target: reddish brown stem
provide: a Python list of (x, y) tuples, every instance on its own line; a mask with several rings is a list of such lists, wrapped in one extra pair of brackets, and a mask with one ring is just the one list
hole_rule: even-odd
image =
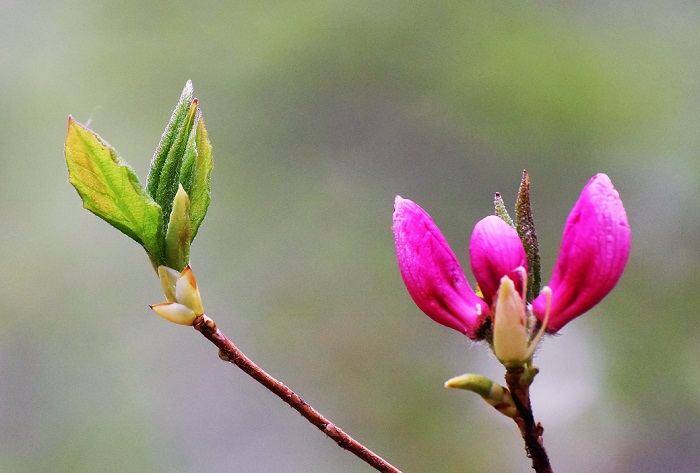
[(511, 392), (514, 403), (518, 411), (519, 415), (514, 419), (519, 428), (525, 444), (526, 453), (532, 461), (532, 468), (538, 473), (553, 473), (553, 472), (543, 441), (543, 428), (541, 424), (535, 422), (531, 407), (529, 393), (529, 384), (521, 382), (524, 371), (523, 367), (514, 369), (508, 369), (505, 377), (507, 385)]
[(349, 451), (378, 471), (388, 473), (401, 473), (399, 470), (355, 440), (308, 404), (283, 383), (272, 377), (241, 352), (217, 327), (213, 320), (205, 315), (197, 318), (193, 325), (201, 334), (219, 348), (219, 357), (225, 361), (229, 361), (237, 366), (281, 399), (340, 446), (340, 447)]

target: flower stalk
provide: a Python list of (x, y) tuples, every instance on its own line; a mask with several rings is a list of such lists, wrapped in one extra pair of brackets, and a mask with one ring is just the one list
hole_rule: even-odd
[(508, 368), (505, 375), (506, 383), (511, 393), (513, 402), (518, 413), (514, 418), (515, 422), (519, 429), (525, 444), (526, 455), (532, 460), (532, 468), (538, 473), (551, 473), (553, 472), (548, 455), (544, 446), (543, 435), (544, 429), (540, 423), (535, 421), (530, 402), (529, 389), (531, 378), (528, 380), (525, 367), (519, 367), (515, 368)]

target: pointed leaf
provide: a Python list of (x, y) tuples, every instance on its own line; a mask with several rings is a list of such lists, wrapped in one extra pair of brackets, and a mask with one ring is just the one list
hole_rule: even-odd
[(157, 258), (161, 251), (162, 216), (160, 208), (146, 192), (130, 167), (122, 160), (111, 146), (94, 132), (70, 118), (65, 146), (65, 155), (69, 173), (69, 179), (83, 200), (84, 207), (112, 225), (145, 247), (151, 256)]
[(495, 195), (494, 199), (495, 215), (499, 217), (509, 225), (515, 229), (515, 225), (507, 211), (505, 204), (501, 195), (497, 192)]
[(537, 234), (536, 232), (530, 198), (530, 182), (528, 173), (524, 169), (516, 205), (516, 229), (521, 239), (527, 255), (528, 265), (528, 285), (527, 302), (531, 302), (539, 294), (541, 283), (541, 266)]
[(192, 103), (169, 151), (162, 168), (158, 185), (155, 197), (156, 202), (162, 207), (165, 220), (164, 223), (167, 229), (168, 217), (172, 208), (174, 198), (179, 186), (181, 169), (185, 156), (191, 130), (192, 130), (197, 113), (197, 100), (195, 99)]
[(204, 122), (200, 112), (196, 126), (195, 145), (194, 149), (196, 154), (193, 160), (192, 172), (184, 168), (182, 173), (184, 177), (189, 177), (191, 172), (190, 185), (189, 189), (183, 184), (190, 198), (191, 208), (190, 208), (192, 227), (191, 239), (193, 240), (197, 233), (199, 227), (207, 212), (210, 201), (210, 175), (212, 168), (212, 149), (205, 126)]
[(193, 86), (191, 81), (188, 81), (183, 90), (177, 105), (172, 114), (169, 122), (164, 131), (160, 141), (153, 156), (147, 182), (147, 189), (152, 198), (157, 201), (156, 195), (165, 161), (179, 133), (191, 107), (193, 99)]

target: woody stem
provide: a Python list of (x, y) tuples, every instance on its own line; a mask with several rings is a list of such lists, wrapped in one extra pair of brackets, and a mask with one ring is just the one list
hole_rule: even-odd
[(541, 424), (535, 422), (530, 402), (529, 391), (529, 384), (520, 382), (524, 372), (524, 368), (508, 368), (505, 376), (506, 382), (510, 390), (515, 405), (518, 411), (518, 416), (513, 418), (518, 426), (525, 444), (525, 448), (527, 455), (532, 461), (532, 468), (538, 473), (553, 473), (548, 456), (543, 443), (543, 428)]
[(217, 327), (213, 320), (205, 315), (197, 317), (193, 324), (194, 328), (215, 345), (219, 348), (219, 357), (234, 364), (286, 403), (335, 442), (342, 448), (349, 451), (376, 470), (385, 473), (402, 473), (398, 469), (355, 440), (308, 404), (284, 384), (271, 376), (241, 352)]

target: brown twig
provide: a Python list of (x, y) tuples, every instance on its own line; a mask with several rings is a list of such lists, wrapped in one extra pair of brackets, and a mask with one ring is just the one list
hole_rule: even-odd
[(532, 468), (538, 473), (553, 473), (553, 472), (543, 441), (543, 428), (541, 424), (535, 422), (530, 402), (529, 391), (529, 384), (520, 382), (524, 371), (523, 367), (522, 368), (507, 369), (505, 379), (519, 414), (514, 419), (519, 428), (525, 444), (526, 453), (532, 461)]
[(340, 447), (349, 451), (378, 471), (386, 473), (401, 473), (399, 470), (355, 440), (308, 404), (283, 383), (272, 377), (241, 352), (217, 327), (213, 320), (204, 315), (195, 320), (193, 326), (206, 338), (219, 348), (219, 355), (222, 360), (233, 363), (281, 399), (340, 446)]

